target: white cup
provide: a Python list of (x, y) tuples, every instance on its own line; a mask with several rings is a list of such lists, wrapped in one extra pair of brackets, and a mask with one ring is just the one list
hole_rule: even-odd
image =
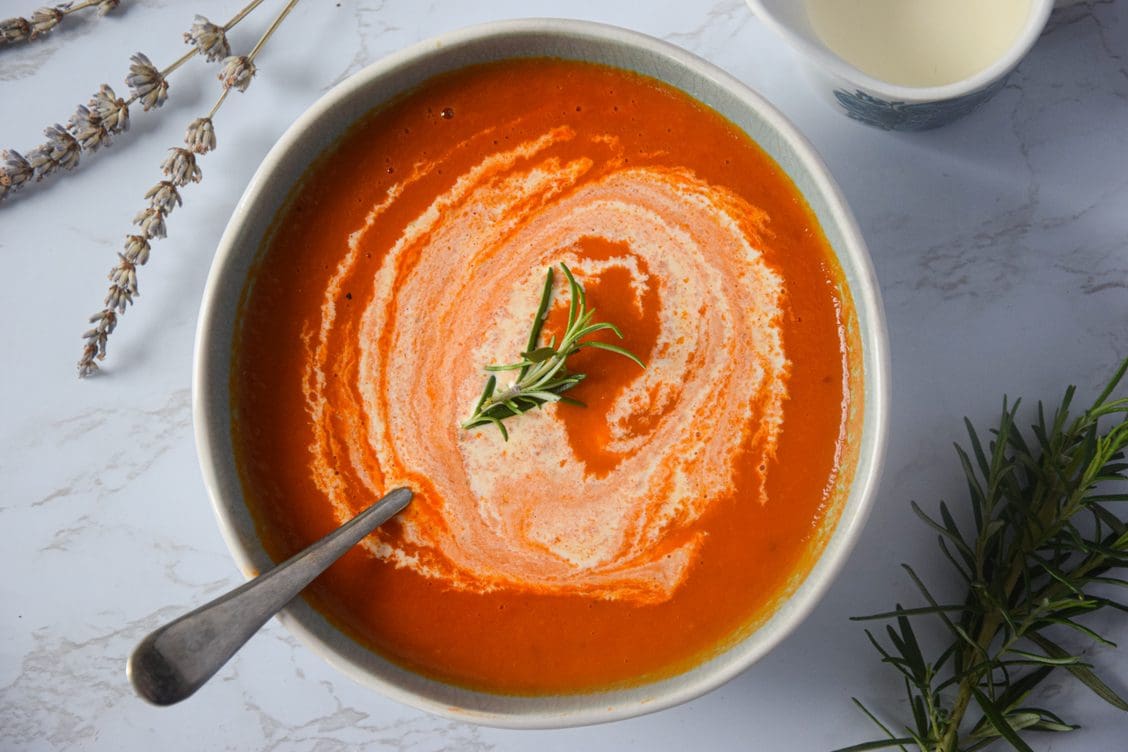
[(1021, 29), (1008, 48), (988, 65), (961, 80), (936, 86), (906, 86), (882, 80), (866, 73), (831, 50), (815, 31), (808, 15), (807, 4), (804, 0), (746, 0), (755, 14), (799, 52), (814, 87), (838, 109), (853, 119), (886, 130), (916, 131), (939, 127), (972, 112), (1002, 88), (1008, 76), (1036, 42), (1047, 22), (1053, 8), (1075, 4), (1077, 0), (1031, 0), (1029, 12)]

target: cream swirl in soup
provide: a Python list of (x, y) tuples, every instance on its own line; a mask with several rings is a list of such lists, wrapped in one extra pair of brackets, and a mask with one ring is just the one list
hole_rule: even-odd
[[(714, 500), (738, 494), (734, 478), (737, 453), (754, 452), (763, 467), (773, 454), (781, 424), (787, 368), (780, 329), (783, 283), (759, 252), (765, 213), (729, 191), (701, 180), (691, 169), (633, 165), (612, 134), (581, 135), (563, 126), (480, 159), (414, 217), (376, 270), (371, 296), (351, 303), (365, 308), (342, 353), (330, 346), (338, 301), (362, 261), (365, 236), (423, 176), (449, 169), (447, 158), (418, 162), (408, 178), (391, 186), (353, 234), (325, 293), (319, 330), (307, 332), (306, 400), (314, 420), (311, 471), (343, 521), (355, 514), (356, 500), (338, 481), (343, 460), (374, 496), (393, 485), (427, 482), (399, 541), (380, 535), (366, 543), (376, 555), (463, 589), (486, 592), (500, 586), (648, 602), (667, 599), (683, 580), (704, 534), (691, 529)], [(546, 266), (567, 263), (584, 285), (618, 269), (633, 307), (653, 307), (658, 331), (643, 371), (615, 391), (609, 408), (602, 452), (615, 458), (614, 473), (591, 467), (570, 441), (561, 412), (584, 408), (557, 404), (514, 418), (508, 442), (495, 430), (458, 428), (483, 386), (482, 364), (511, 362), (525, 346)], [(342, 356), (358, 360), (359, 384), (342, 389), (332, 378)], [(553, 147), (582, 137), (585, 156), (562, 161)], [(763, 470), (756, 485), (738, 491), (741, 503), (765, 503)], [(611, 251), (594, 258), (584, 249), (594, 238)]]

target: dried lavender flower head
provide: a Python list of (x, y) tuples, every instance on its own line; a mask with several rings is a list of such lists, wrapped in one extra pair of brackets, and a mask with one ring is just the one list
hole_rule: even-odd
[(18, 151), (6, 149), (0, 152), (0, 186), (14, 190), (19, 188), (34, 178), (34, 172), (32, 166)]
[(183, 35), (186, 43), (195, 46), (208, 62), (214, 62), (230, 56), (230, 48), (223, 28), (212, 23), (204, 16), (196, 15), (191, 30)]
[(247, 56), (229, 56), (222, 61), (222, 69), (217, 77), (227, 89), (234, 88), (242, 92), (247, 89), (256, 72), (256, 68), (252, 60)]
[(33, 178), (34, 172), (28, 161), (19, 153), (13, 150), (1, 150), (0, 155), (0, 200), (6, 198), (9, 193), (14, 193)]
[(37, 182), (60, 168), (69, 170), (78, 165), (81, 151), (81, 145), (63, 126), (56, 124), (43, 130), (48, 141), (29, 152), (27, 160), (33, 171)]
[(151, 246), (147, 238), (137, 235), (128, 235), (125, 242), (124, 253), (119, 254), (125, 259), (132, 263), (139, 265), (144, 265), (148, 261), (151, 249)]
[(125, 81), (134, 96), (138, 98), (145, 111), (159, 107), (167, 100), (168, 82), (152, 62), (142, 53), (138, 52), (131, 56), (130, 72)]
[(216, 148), (216, 139), (213, 122), (210, 118), (198, 118), (189, 124), (185, 138), (185, 142), (190, 150), (198, 154), (204, 154)]
[(30, 32), (29, 39), (33, 39), (50, 31), (61, 22), (65, 15), (64, 10), (69, 7), (70, 3), (66, 3), (56, 7), (45, 7), (35, 10), (30, 20)]
[(150, 200), (150, 206), (166, 215), (170, 214), (175, 207), (182, 205), (182, 199), (177, 188), (172, 182), (165, 180), (156, 184), (145, 194), (145, 198)]
[(124, 99), (117, 97), (114, 91), (110, 86), (103, 84), (89, 102), (89, 108), (94, 115), (98, 117), (102, 125), (111, 133), (119, 133), (129, 130), (129, 108)]
[(84, 347), (83, 355), (78, 364), (79, 377), (85, 377), (97, 372), (99, 368), (94, 359), (105, 359), (107, 338), (114, 331), (117, 321), (117, 314), (112, 309), (106, 309), (90, 317), (89, 322), (96, 326), (83, 334), (83, 339), (87, 341)]
[(84, 150), (96, 151), (100, 146), (110, 144), (111, 138), (109, 133), (102, 123), (101, 119), (86, 106), (78, 105), (75, 112), (68, 121), (68, 126), (70, 131), (78, 141)]
[(133, 295), (139, 295), (139, 291), (137, 283), (137, 274), (136, 265), (127, 259), (123, 254), (119, 253), (119, 264), (109, 273), (108, 278), (113, 285), (124, 289)]
[(20, 17), (0, 20), (0, 44), (20, 42), (29, 39), (31, 34), (31, 25), (27, 19)]
[(167, 235), (164, 213), (150, 206), (146, 208), (136, 215), (132, 223), (140, 227), (142, 235), (149, 239), (156, 238), (165, 238)]
[(202, 172), (195, 162), (195, 155), (186, 149), (173, 147), (161, 166), (162, 171), (175, 186), (184, 186), (191, 182), (199, 182), (202, 178)]
[(115, 9), (119, 6), (120, 0), (100, 0), (97, 6), (97, 11), (99, 15), (103, 16)]

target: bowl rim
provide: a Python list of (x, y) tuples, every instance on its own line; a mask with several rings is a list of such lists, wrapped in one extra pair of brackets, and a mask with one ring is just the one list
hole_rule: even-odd
[[(675, 676), (630, 688), (632, 700), (609, 706), (603, 692), (562, 696), (592, 698), (584, 707), (561, 712), (546, 704), (544, 710), (499, 712), (458, 707), (395, 684), (352, 661), (345, 650), (322, 640), (302, 618), (316, 612), (299, 598), (278, 615), (286, 628), (321, 658), (357, 682), (401, 703), (452, 719), (506, 728), (557, 728), (609, 722), (650, 713), (693, 700), (736, 677), (791, 634), (820, 601), (851, 553), (872, 507), (883, 466), (888, 425), (889, 375), (888, 336), (878, 283), (868, 251), (842, 192), (807, 139), (776, 109), (742, 82), (713, 64), (674, 45), (642, 33), (607, 24), (569, 19), (532, 18), (483, 23), (444, 33), (385, 56), (338, 83), (302, 113), (271, 148), (242, 194), (222, 235), (206, 281), (197, 324), (192, 381), (193, 424), (199, 464), (222, 537), (240, 569), (248, 579), (258, 573), (253, 555), (238, 534), (236, 516), (243, 499), (224, 497), (221, 462), (233, 464), (216, 437), (230, 431), (229, 385), (212, 379), (218, 360), (225, 360), (229, 369), (231, 351), (220, 351), (211, 343), (218, 327), (233, 330), (237, 319), (224, 315), (224, 300), (218, 292), (229, 262), (244, 253), (257, 254), (265, 233), (251, 252), (235, 243), (256, 202), (269, 199), (271, 176), (310, 126), (378, 77), (391, 75), (407, 64), (470, 43), (499, 38), (553, 34), (618, 47), (629, 47), (670, 61), (733, 96), (757, 114), (791, 151), (827, 204), (829, 214), (843, 241), (835, 253), (854, 268), (856, 280), (849, 286), (859, 324), (869, 322), (859, 332), (864, 400), (859, 457), (846, 499), (821, 551), (809, 571), (760, 626), (720, 653)], [(213, 389), (222, 392), (224, 409), (217, 408)], [(644, 690), (660, 686), (664, 689), (653, 697)], [(712, 667), (703, 675), (697, 675), (701, 667)], [(343, 641), (352, 640), (338, 629)]]
[(1021, 32), (1008, 49), (985, 68), (968, 77), (949, 84), (917, 87), (891, 83), (865, 73), (823, 45), (813, 41), (779, 19), (763, 0), (746, 0), (747, 4), (760, 19), (806, 58), (804, 62), (828, 69), (830, 73), (843, 80), (891, 101), (910, 103), (935, 102), (957, 98), (979, 91), (1011, 72), (1032, 48), (1044, 29), (1054, 6), (1054, 0), (1031, 0), (1031, 9)]

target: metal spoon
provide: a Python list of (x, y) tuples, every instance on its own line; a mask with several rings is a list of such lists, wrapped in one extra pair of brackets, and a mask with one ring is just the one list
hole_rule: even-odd
[(320, 574), (370, 532), (406, 507), (414, 494), (408, 488), (397, 488), (342, 526), (284, 562), (226, 594), (154, 631), (139, 644), (128, 661), (127, 672), (137, 694), (156, 705), (170, 705), (189, 697), (220, 669), (248, 639)]

